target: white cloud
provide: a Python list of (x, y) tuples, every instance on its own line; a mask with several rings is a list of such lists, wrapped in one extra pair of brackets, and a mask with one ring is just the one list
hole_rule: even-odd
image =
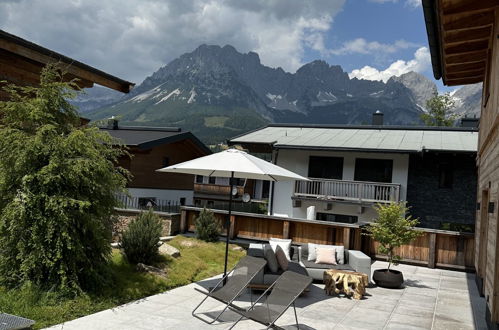
[(403, 49), (414, 48), (419, 46), (418, 44), (402, 40), (395, 41), (394, 43), (390, 44), (381, 43), (376, 41), (367, 41), (363, 38), (356, 38), (358, 39), (351, 40), (344, 43), (340, 48), (329, 50), (329, 53), (336, 55), (342, 55), (355, 53), (362, 54), (370, 54), (375, 53), (380, 54), (385, 54), (394, 53), (398, 51)]
[(421, 47), (414, 53), (414, 58), (408, 61), (398, 60), (389, 65), (385, 70), (379, 70), (370, 66), (365, 66), (360, 69), (356, 69), (349, 73), (350, 78), (355, 78), (369, 80), (381, 80), (385, 82), (392, 76), (399, 76), (402, 74), (413, 71), (421, 73), (429, 69), (431, 65), (431, 60), (430, 53), (427, 47)]
[[(242, 52), (257, 51), (263, 63), (270, 66), (280, 66), (289, 71), (295, 71), (301, 64), (306, 49), (320, 50), (324, 48), (324, 38), (336, 14), (342, 9), (345, 0), (318, 0), (314, 1), (292, 0), (125, 0), (24, 0), (12, 1), (0, 1), (0, 28), (108, 72), (138, 83), (146, 76), (183, 53), (191, 51), (201, 44), (231, 44)], [(18, 22), (30, 22), (25, 25)]]

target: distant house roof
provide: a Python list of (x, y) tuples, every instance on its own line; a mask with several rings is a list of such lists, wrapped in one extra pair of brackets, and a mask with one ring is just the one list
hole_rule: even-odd
[(67, 72), (64, 77), (66, 80), (79, 79), (78, 85), (83, 88), (87, 88), (92, 87), (94, 83), (119, 91), (127, 93), (132, 89), (135, 84), (119, 78), (56, 52), (38, 45), (2, 30), (0, 30), (0, 80), (6, 80), (18, 84), (27, 85), (35, 85), (39, 83), (39, 77), (41, 69), (49, 63), (56, 63), (61, 62), (63, 71)]
[(182, 132), (180, 128), (160, 127), (145, 127), (119, 126), (118, 128), (100, 127), (100, 129), (107, 132), (112, 136), (122, 141), (122, 143), (130, 147), (135, 147), (143, 150), (152, 148), (159, 145), (168, 144), (184, 140), (190, 140), (206, 154), (211, 154), (211, 150), (195, 136), (190, 132)]
[(477, 152), (478, 138), (478, 132), (476, 128), (411, 127), (391, 126), (351, 126), (347, 125), (325, 126), (299, 125), (273, 124), (230, 140), (228, 144), (235, 145), (239, 144), (257, 152), (268, 152), (272, 147), (280, 149), (307, 149), (385, 152), (408, 153), (428, 151)]

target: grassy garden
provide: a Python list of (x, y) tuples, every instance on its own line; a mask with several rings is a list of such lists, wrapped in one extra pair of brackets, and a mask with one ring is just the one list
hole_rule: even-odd
[[(40, 289), (33, 285), (25, 285), (19, 288), (9, 289), (0, 286), (0, 311), (25, 317), (36, 321), (35, 330), (90, 314), (171, 289), (210, 277), (223, 272), (223, 266), (225, 247), (223, 242), (208, 243), (197, 239), (178, 236), (168, 243), (180, 250), (181, 256), (175, 259), (168, 256), (160, 255), (153, 265), (167, 271), (167, 278), (147, 273), (140, 273), (135, 270), (135, 266), (130, 264), (122, 253), (116, 248), (113, 252), (110, 265), (114, 284), (97, 293), (85, 294), (69, 297), (53, 292)], [(229, 269), (246, 253), (242, 251), (235, 251), (230, 248), (229, 261)]]

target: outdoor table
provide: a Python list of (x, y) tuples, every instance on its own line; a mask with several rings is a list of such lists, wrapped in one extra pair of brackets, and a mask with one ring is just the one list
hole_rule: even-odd
[(330, 295), (337, 294), (342, 292), (349, 296), (353, 294), (353, 299), (361, 299), (365, 292), (365, 288), (369, 284), (367, 275), (363, 273), (341, 270), (331, 269), (325, 271), (323, 276), (325, 287), (326, 294)]
[(4, 313), (0, 313), (0, 330), (11, 330), (30, 329), (35, 323), (35, 321), (21, 317), (8, 314)]

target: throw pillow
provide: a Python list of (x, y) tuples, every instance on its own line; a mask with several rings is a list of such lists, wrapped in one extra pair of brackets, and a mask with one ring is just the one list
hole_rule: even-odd
[(286, 271), (288, 268), (288, 259), (287, 259), (284, 251), (281, 246), (277, 245), (275, 255), (280, 268), (284, 271)]
[(317, 247), (316, 252), (317, 257), (315, 263), (320, 264), (326, 264), (337, 265), (336, 258), (335, 253), (336, 255), (336, 253), (335, 249)]
[(344, 256), (344, 246), (328, 245), (323, 245), (311, 243), (308, 243), (308, 256), (307, 260), (310, 261), (315, 261), (316, 259), (316, 249), (317, 247), (333, 249), (333, 247), (336, 251), (336, 259), (338, 264), (344, 264), (345, 257)]
[(288, 261), (291, 260), (290, 255), (290, 249), (292, 240), (290, 239), (284, 239), (274, 238), (270, 238), (269, 243), (272, 248), (274, 252), (276, 252), (276, 248), (279, 244), (283, 250), (285, 254)]
[(270, 245), (266, 244), (264, 246), (264, 255), (267, 262), (267, 265), (270, 271), (274, 273), (278, 272), (279, 265), (277, 261), (276, 256), (273, 250)]

